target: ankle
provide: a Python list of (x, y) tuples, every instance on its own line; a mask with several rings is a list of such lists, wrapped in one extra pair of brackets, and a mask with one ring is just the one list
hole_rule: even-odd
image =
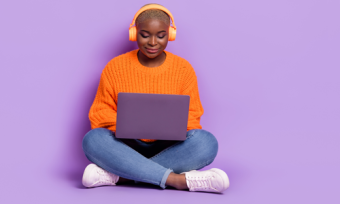
[(186, 189), (188, 189), (188, 187), (186, 183), (186, 179), (184, 174), (177, 174), (173, 172), (171, 172), (168, 177), (166, 183), (167, 186), (171, 186), (179, 190)]
[(188, 188), (186, 181), (185, 174), (178, 174), (177, 178), (176, 179), (176, 184), (175, 188), (179, 190), (189, 189)]

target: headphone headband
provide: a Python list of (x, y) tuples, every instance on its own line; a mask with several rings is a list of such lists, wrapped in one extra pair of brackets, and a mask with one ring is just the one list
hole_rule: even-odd
[(165, 8), (165, 7), (158, 4), (149, 4), (145, 6), (144, 6), (140, 9), (138, 11), (135, 15), (131, 24), (130, 23), (129, 32), (129, 40), (132, 41), (136, 41), (137, 39), (137, 31), (136, 26), (134, 26), (136, 19), (143, 11), (151, 9), (157, 9), (162, 11), (168, 14), (168, 15), (171, 19), (172, 23), (172, 27), (170, 24), (169, 29), (169, 36), (168, 40), (171, 41), (175, 40), (176, 36), (177, 29), (176, 28), (173, 17), (169, 10)]
[(135, 23), (136, 19), (143, 11), (152, 9), (156, 9), (161, 10), (168, 14), (170, 16), (172, 23), (173, 26), (172, 26), (176, 31), (176, 28), (173, 17), (169, 10), (167, 9), (163, 6), (156, 4), (149, 4), (151, 5), (147, 5), (141, 8), (135, 15), (133, 19), (131, 24), (130, 25), (130, 29)]

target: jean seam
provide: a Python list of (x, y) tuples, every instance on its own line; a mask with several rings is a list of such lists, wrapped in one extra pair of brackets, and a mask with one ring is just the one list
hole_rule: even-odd
[(208, 160), (208, 162), (204, 162), (199, 165), (196, 166), (198, 167), (192, 168), (195, 170), (200, 169), (210, 164), (214, 161), (215, 158), (211, 160)]
[[(169, 147), (168, 147), (162, 151), (150, 158), (148, 159), (156, 158), (160, 155), (164, 153), (169, 150), (169, 149), (174, 147), (180, 144), (180, 143), (181, 142), (177, 143)], [(187, 137), (186, 140), (190, 139), (194, 134), (196, 131), (195, 129), (192, 134)]]

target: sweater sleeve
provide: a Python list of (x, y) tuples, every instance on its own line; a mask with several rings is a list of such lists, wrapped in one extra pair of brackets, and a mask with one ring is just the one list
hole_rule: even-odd
[(101, 127), (106, 128), (110, 130), (115, 132), (116, 130), (117, 105), (114, 99), (114, 93), (112, 83), (109, 79), (111, 78), (108, 73), (108, 64), (102, 72), (99, 84), (95, 98), (89, 112), (89, 117), (91, 124), (92, 129)]
[(197, 79), (197, 77), (194, 70), (192, 66), (188, 63), (187, 68), (188, 68), (188, 72), (187, 72), (185, 77), (184, 78), (184, 82), (182, 94), (185, 95), (189, 95), (190, 97), (189, 113), (187, 131), (191, 130), (192, 129), (202, 129), (202, 127), (200, 124), (200, 119), (204, 112), (200, 99), (199, 94)]

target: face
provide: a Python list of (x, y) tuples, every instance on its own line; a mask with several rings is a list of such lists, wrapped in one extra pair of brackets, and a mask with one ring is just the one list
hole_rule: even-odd
[(168, 42), (169, 28), (169, 24), (168, 26), (165, 22), (155, 19), (149, 19), (137, 25), (137, 43), (140, 50), (143, 54), (149, 58), (154, 58), (158, 56), (163, 53), (163, 51), (166, 47)]

